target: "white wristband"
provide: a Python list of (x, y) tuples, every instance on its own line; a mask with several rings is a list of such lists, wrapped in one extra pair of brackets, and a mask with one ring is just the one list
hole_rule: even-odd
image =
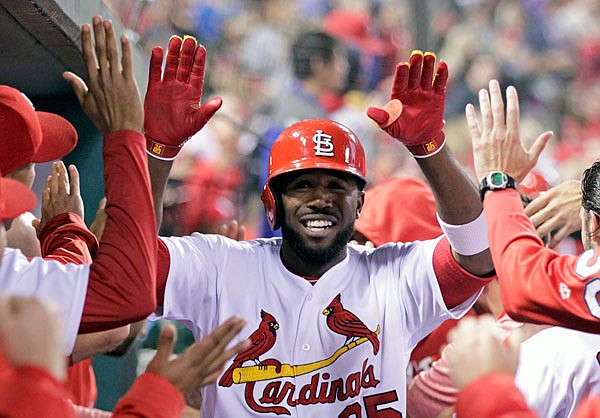
[(479, 253), (489, 248), (487, 222), (483, 210), (478, 217), (468, 223), (461, 225), (453, 225), (445, 223), (437, 213), (438, 222), (441, 228), (453, 249), (458, 253), (462, 255), (469, 256)]

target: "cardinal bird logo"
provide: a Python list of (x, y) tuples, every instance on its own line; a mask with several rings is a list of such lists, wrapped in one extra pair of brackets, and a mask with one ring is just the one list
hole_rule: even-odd
[(380, 343), (377, 335), (375, 331), (370, 331), (356, 315), (344, 308), (341, 302), (341, 296), (339, 293), (332, 301), (327, 308), (324, 309), (323, 313), (327, 318), (327, 324), (330, 329), (335, 332), (346, 337), (345, 345), (362, 337), (366, 337), (373, 345), (373, 351), (374, 355), (378, 354)]
[(249, 348), (237, 355), (233, 360), (231, 365), (224, 373), (219, 381), (219, 386), (230, 387), (233, 383), (233, 372), (237, 367), (241, 367), (243, 363), (249, 360), (253, 361), (260, 367), (262, 364), (258, 357), (265, 353), (271, 349), (275, 343), (276, 339), (276, 332), (280, 326), (274, 316), (261, 309), (261, 321), (257, 329), (250, 335), (249, 339), (252, 344)]

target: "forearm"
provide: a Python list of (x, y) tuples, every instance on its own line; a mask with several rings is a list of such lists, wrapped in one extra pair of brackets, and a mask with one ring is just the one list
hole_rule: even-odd
[(107, 202), (106, 210), (107, 218), (104, 232), (97, 255), (92, 265), (80, 332), (95, 332), (122, 326), (145, 318), (155, 309), (156, 237), (156, 225), (154, 221), (154, 207), (152, 201), (145, 149), (145, 140), (142, 134), (136, 131), (122, 130), (108, 134), (104, 141), (105, 183)]
[(95, 333), (78, 335), (71, 356), (73, 363), (92, 357), (96, 355), (105, 353), (110, 351), (117, 347), (129, 334), (129, 326), (125, 326), (119, 328)]
[(157, 228), (159, 228), (162, 220), (163, 206), (163, 198), (168, 179), (173, 162), (158, 159), (148, 155), (148, 166), (151, 184), (152, 194), (155, 210), (155, 216)]
[[(447, 224), (454, 225), (462, 225), (470, 223), (482, 214), (483, 208), (479, 195), (478, 189), (457, 161), (446, 145), (436, 154), (430, 157), (417, 159), (418, 164), (425, 175), (433, 191), (436, 202), (436, 208), (440, 218)], [(457, 262), (466, 270), (473, 274), (481, 276), (489, 275), (494, 269), (489, 251), (482, 247), (480, 252), (473, 254), (461, 254), (454, 248), (453, 255)], [(483, 237), (468, 237), (476, 241), (486, 241), (487, 230), (476, 231)]]

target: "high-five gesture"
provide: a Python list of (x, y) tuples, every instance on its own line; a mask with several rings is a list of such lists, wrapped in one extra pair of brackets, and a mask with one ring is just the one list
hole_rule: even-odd
[(389, 134), (403, 143), (416, 158), (425, 158), (437, 153), (445, 143), (445, 136), (442, 130), (444, 125), (443, 119), (448, 69), (445, 61), (440, 61), (436, 69), (436, 55), (430, 52), (413, 51), (408, 62), (399, 63), (396, 67), (391, 94), (391, 100), (382, 108), (370, 107), (367, 111), (367, 115)]
[(162, 71), (163, 51), (160, 46), (153, 47), (150, 63), (148, 86), (145, 101), (145, 118), (144, 127), (147, 140), (148, 151), (154, 157), (166, 160), (173, 160), (187, 139), (200, 130), (221, 106), (223, 100), (219, 97), (210, 100), (201, 106), (200, 102), (202, 97), (205, 71), (206, 51), (202, 45), (198, 45), (193, 37), (187, 37), (183, 40), (176, 36), (172, 36), (169, 42), (164, 73)]
[(111, 21), (103, 20), (101, 16), (94, 16), (92, 20), (95, 43), (95, 49), (92, 43), (91, 27), (87, 24), (82, 25), (81, 35), (83, 54), (87, 69), (89, 85), (74, 73), (66, 72), (62, 75), (71, 85), (83, 109), (100, 131), (104, 134), (114, 131), (125, 129), (141, 131), (143, 120), (143, 111), (140, 94), (134, 77), (130, 44), (125, 36), (120, 37), (122, 56), (120, 63), (115, 32)]
[(520, 136), (519, 125), (519, 108), (517, 91), (513, 86), (509, 86), (506, 91), (507, 103), (505, 117), (503, 100), (499, 84), (495, 79), (489, 82), (489, 92), (483, 88), (479, 93), (479, 100), (481, 116), (481, 125), (479, 122), (473, 105), (469, 104), (466, 108), (466, 119), (472, 140), (475, 168), (478, 180), (482, 179), (492, 172), (497, 171), (503, 172), (520, 182), (535, 165), (546, 144), (553, 134), (549, 131), (542, 133), (534, 142), (529, 150), (525, 149)]

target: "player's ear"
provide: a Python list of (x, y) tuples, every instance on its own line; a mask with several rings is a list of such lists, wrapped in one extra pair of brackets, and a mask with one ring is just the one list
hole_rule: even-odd
[(600, 216), (597, 214), (592, 210), (589, 211), (590, 219), (590, 231), (589, 235), (592, 240), (599, 245), (600, 241)]
[(360, 215), (360, 211), (361, 213), (364, 204), (365, 194), (365, 192), (361, 190), (360, 192), (359, 190), (359, 195), (357, 201), (357, 205), (356, 212), (355, 216), (357, 220)]

